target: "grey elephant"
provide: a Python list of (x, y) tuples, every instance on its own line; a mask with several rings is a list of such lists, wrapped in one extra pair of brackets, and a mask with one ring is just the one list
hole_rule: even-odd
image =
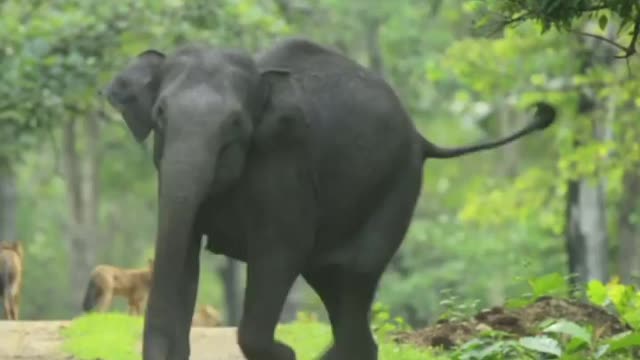
[(294, 350), (274, 338), (274, 332), (284, 301), (294, 280), (301, 274), (321, 299), (329, 315), (334, 342), (322, 357), (328, 360), (377, 360), (377, 346), (370, 329), (369, 312), (381, 275), (406, 234), (422, 184), (423, 165), (426, 158), (450, 158), (500, 146), (553, 123), (556, 111), (548, 104), (538, 103), (533, 122), (518, 132), (499, 141), (445, 150), (422, 138), (395, 92), (381, 77), (339, 53), (302, 38), (284, 39), (254, 57), (244, 51), (190, 44), (179, 48), (169, 55), (150, 49), (135, 57), (103, 91), (110, 104), (119, 111), (138, 142), (154, 133), (154, 160), (158, 173), (159, 210), (153, 281), (146, 314), (143, 343), (143, 360), (180, 360), (189, 358), (189, 332), (198, 285), (199, 255), (203, 235), (208, 235), (207, 250), (247, 262), (247, 279), (242, 319), (238, 328), (238, 344), (248, 360), (295, 360)]

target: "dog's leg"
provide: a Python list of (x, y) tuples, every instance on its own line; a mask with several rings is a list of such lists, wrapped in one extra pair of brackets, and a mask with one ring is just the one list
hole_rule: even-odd
[(111, 304), (113, 295), (113, 293), (111, 289), (107, 289), (109, 290), (105, 290), (98, 302), (98, 308), (100, 312), (106, 312), (109, 308)]
[(4, 306), (5, 318), (8, 320), (12, 320), (12, 315), (11, 300), (11, 294), (7, 292), (4, 296), (4, 300), (3, 304)]
[(14, 320), (19, 320), (19, 311), (20, 307), (19, 300), (19, 295), (16, 295), (14, 298), (14, 306), (13, 304), (14, 310)]

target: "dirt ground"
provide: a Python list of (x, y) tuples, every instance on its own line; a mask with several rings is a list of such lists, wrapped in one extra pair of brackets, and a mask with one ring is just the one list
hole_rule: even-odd
[(452, 348), (461, 345), (483, 332), (490, 330), (501, 331), (507, 336), (515, 338), (525, 336), (534, 335), (539, 331), (538, 326), (546, 320), (553, 319), (565, 319), (581, 325), (593, 325), (596, 338), (608, 337), (631, 329), (628, 325), (623, 323), (617, 318), (603, 309), (593, 305), (570, 300), (548, 297), (541, 297), (531, 304), (522, 308), (511, 310), (501, 307), (496, 307), (477, 313), (474, 317), (460, 321), (442, 321), (422, 329), (412, 332), (397, 334), (396, 341), (406, 343), (412, 343), (420, 346)]
[[(62, 341), (59, 331), (66, 326), (67, 322), (57, 321), (0, 321), (0, 360), (73, 360), (73, 357), (63, 354), (60, 349)], [(236, 328), (193, 328), (191, 334), (192, 360), (244, 360), (236, 344)]]

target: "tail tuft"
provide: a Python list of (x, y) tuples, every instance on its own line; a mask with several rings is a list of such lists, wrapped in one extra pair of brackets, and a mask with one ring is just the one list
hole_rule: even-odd
[(534, 117), (534, 121), (533, 123), (535, 127), (540, 130), (544, 129), (554, 123), (556, 116), (556, 111), (554, 107), (547, 103), (542, 101), (534, 104), (536, 111)]

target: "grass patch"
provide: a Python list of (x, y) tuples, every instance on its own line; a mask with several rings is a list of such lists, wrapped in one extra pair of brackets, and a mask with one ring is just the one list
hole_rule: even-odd
[[(96, 359), (111, 360), (141, 360), (138, 346), (142, 338), (143, 319), (139, 317), (133, 317), (118, 313), (92, 313), (74, 319), (69, 326), (63, 332), (64, 341), (63, 350), (81, 360), (92, 360)], [(298, 360), (308, 360), (317, 359), (331, 342), (331, 331), (328, 325), (314, 321), (298, 321), (293, 323), (278, 326), (276, 337), (294, 347)], [(378, 340), (380, 349), (380, 360), (425, 360), (446, 359), (437, 357), (432, 352), (415, 348), (408, 345), (398, 345), (394, 343)]]
[(81, 360), (103, 359), (108, 360), (140, 360), (141, 356), (138, 346), (142, 338), (143, 317), (134, 317), (121, 313), (91, 313), (74, 319), (71, 323), (62, 333), (64, 339), (63, 350)]

